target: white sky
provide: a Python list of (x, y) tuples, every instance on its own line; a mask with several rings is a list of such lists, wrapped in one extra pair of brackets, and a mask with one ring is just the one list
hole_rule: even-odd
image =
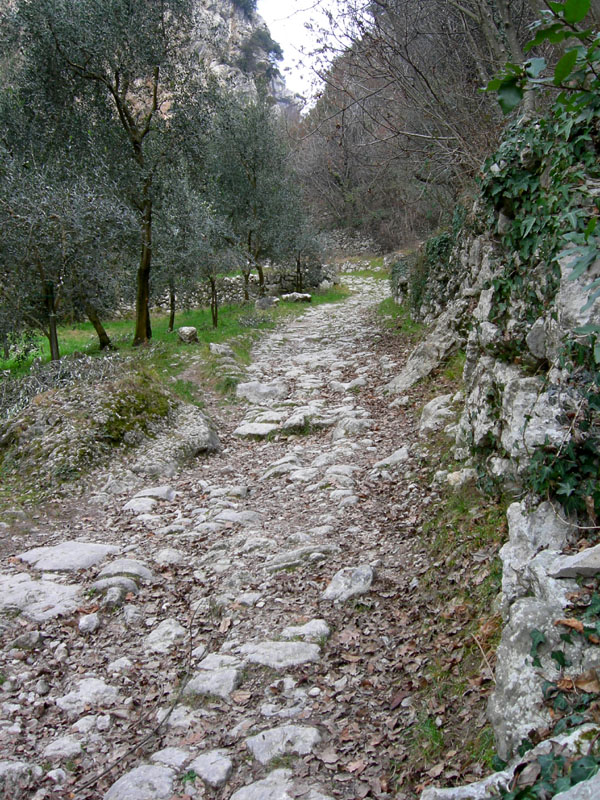
[(313, 23), (317, 28), (326, 24), (326, 19), (320, 9), (324, 6), (332, 8), (336, 0), (258, 0), (257, 11), (267, 24), (274, 40), (279, 43), (283, 50), (284, 60), (279, 63), (279, 68), (285, 80), (287, 88), (308, 98), (315, 88), (316, 77), (310, 66), (311, 60), (307, 54), (318, 46), (317, 35), (306, 29), (305, 24)]

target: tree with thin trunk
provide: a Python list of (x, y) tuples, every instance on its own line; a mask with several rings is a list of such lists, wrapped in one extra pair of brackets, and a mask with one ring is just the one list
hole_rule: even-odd
[(84, 180), (62, 175), (51, 167), (36, 168), (21, 158), (0, 149), (0, 316), (0, 322), (9, 325), (11, 329), (0, 332), (5, 340), (18, 331), (40, 331), (48, 338), (52, 361), (59, 358), (58, 324), (80, 320), (87, 315), (97, 331), (101, 348), (109, 346), (110, 341), (101, 323), (99, 311), (113, 312), (119, 305), (122, 285), (121, 256), (126, 250), (136, 225), (131, 213), (111, 192), (110, 184), (105, 184), (103, 193), (97, 186), (91, 186)]
[(110, 161), (114, 177), (119, 179), (122, 193), (137, 214), (139, 237), (139, 258), (136, 274), (136, 307), (134, 345), (146, 343), (151, 337), (149, 305), (153, 242), (154, 205), (159, 177), (166, 175), (165, 164), (188, 141), (202, 93), (198, 83), (199, 68), (190, 39), (194, 21), (192, 0), (149, 0), (145, 2), (122, 0), (20, 0), (15, 7), (14, 24), (21, 42), (23, 83), (31, 101), (44, 108), (50, 105), (68, 115), (73, 112), (87, 120), (88, 145), (96, 152), (103, 152)]

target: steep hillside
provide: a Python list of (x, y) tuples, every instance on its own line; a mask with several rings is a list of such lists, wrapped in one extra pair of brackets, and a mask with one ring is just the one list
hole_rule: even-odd
[[(510, 128), (497, 153), (486, 162), (478, 198), (468, 212), (457, 211), (453, 227), (430, 240), (412, 261), (400, 260), (393, 271), (397, 299), (408, 297), (415, 315), (432, 324), (431, 332), (412, 354), (402, 372), (388, 384), (388, 392), (403, 393), (458, 351), (464, 353), (463, 392), (459, 424), (448, 430), (454, 440), (455, 466), (437, 475), (440, 481), (456, 481), (458, 476), (472, 475), (487, 492), (511, 492), (515, 500), (508, 510), (508, 541), (500, 553), (503, 563), (502, 591), (497, 606), (503, 615), (504, 629), (497, 655), (496, 686), (487, 711), (494, 728), (498, 757), (512, 764), (471, 789), (425, 790), (423, 800), (500, 797), (551, 797), (595, 773), (599, 762), (596, 727), (599, 697), (598, 594), (600, 487), (600, 301), (596, 290), (600, 267), (594, 231), (599, 192), (597, 116), (591, 109), (587, 115), (561, 112), (532, 121), (524, 120)], [(545, 794), (519, 794), (528, 787), (537, 792), (543, 784)], [(598, 796), (592, 794), (567, 794), (564, 799)]]

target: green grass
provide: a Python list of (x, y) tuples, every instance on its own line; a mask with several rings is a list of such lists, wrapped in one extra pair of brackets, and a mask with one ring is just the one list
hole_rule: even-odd
[[(310, 306), (343, 301), (350, 293), (345, 287), (334, 287), (328, 290), (313, 293), (311, 304), (304, 304), (280, 302), (276, 307), (267, 311), (256, 311), (253, 305), (230, 305), (221, 307), (219, 311), (219, 324), (217, 328), (213, 328), (210, 310), (206, 308), (183, 311), (177, 314), (175, 327), (191, 326), (196, 327), (200, 344), (219, 343), (236, 340), (232, 345), (234, 351), (243, 363), (248, 363), (251, 345), (260, 331), (271, 329), (285, 316), (301, 314)], [(158, 314), (152, 316), (152, 346), (164, 345), (163, 349), (152, 352), (151, 359), (155, 368), (165, 369), (168, 374), (177, 374), (179, 370), (171, 365), (170, 361), (178, 355), (187, 356), (187, 346), (180, 343), (175, 332), (168, 333), (168, 314)], [(59, 328), (58, 334), (61, 357), (80, 352), (93, 356), (100, 355), (98, 340), (91, 323), (85, 322)], [(118, 319), (104, 322), (108, 335), (120, 352), (126, 355), (147, 352), (145, 348), (133, 348), (131, 342), (133, 338), (134, 319)], [(46, 363), (50, 358), (49, 346), (46, 338), (40, 335), (36, 340), (37, 350), (19, 363), (16, 359), (0, 360), (0, 370), (8, 370), (14, 376), (26, 374), (33, 360), (39, 356)]]
[(464, 351), (460, 350), (452, 356), (443, 368), (443, 373), (444, 377), (451, 381), (461, 382), (466, 359), (466, 355)]
[(421, 323), (417, 322), (411, 318), (409, 306), (405, 304), (398, 305), (390, 296), (380, 303), (377, 309), (377, 313), (384, 328), (392, 331), (411, 343), (415, 343), (424, 337), (427, 327)]

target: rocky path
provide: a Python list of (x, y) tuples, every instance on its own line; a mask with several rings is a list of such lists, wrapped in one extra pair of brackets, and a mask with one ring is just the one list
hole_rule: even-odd
[(388, 351), (371, 319), (374, 307), (385, 296), (387, 282), (349, 277), (353, 295), (343, 304), (318, 306), (260, 341), (239, 392), (244, 402), (216, 410), (222, 451), (167, 479), (145, 480), (122, 465), (97, 478), (95, 490), (66, 513), (40, 514), (33, 530), (16, 535), (5, 522), (2, 535), (13, 547), (0, 569), (0, 627), (2, 636), (0, 722), (0, 797), (148, 800), (207, 797), (228, 800), (313, 800), (398, 797), (393, 752), (414, 711), (409, 698), (391, 704), (401, 673), (415, 670), (411, 592), (426, 566), (413, 544), (421, 513), (432, 499), (421, 482), (415, 426), (403, 407), (378, 391), (396, 374), (403, 354)]

